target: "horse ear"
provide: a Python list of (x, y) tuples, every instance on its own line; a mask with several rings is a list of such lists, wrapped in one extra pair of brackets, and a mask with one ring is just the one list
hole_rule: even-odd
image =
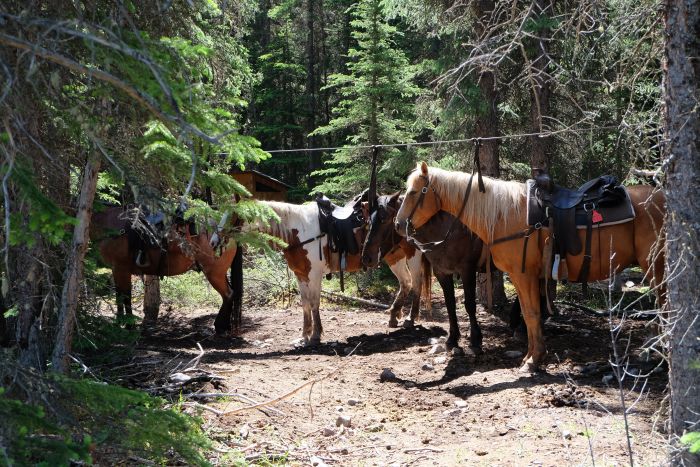
[(428, 174), (428, 166), (426, 162), (424, 161), (420, 163), (420, 168), (422, 175), (427, 176)]
[(397, 192), (391, 195), (390, 200), (392, 202), (396, 202), (401, 194), (400, 190), (399, 192), (398, 190)]

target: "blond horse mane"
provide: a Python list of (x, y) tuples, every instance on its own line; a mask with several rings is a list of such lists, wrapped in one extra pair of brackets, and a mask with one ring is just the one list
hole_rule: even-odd
[[(485, 193), (479, 192), (476, 174), (473, 179), (467, 204), (462, 215), (462, 219), (472, 230), (486, 232), (488, 236), (488, 241), (492, 242), (495, 225), (500, 222), (504, 222), (507, 229), (509, 219), (521, 219), (524, 213), (522, 213), (523, 201), (526, 195), (525, 184), (518, 182), (500, 180), (484, 176)], [(451, 171), (430, 167), (428, 171), (430, 182), (443, 203), (442, 209), (452, 211), (456, 214), (462, 206), (470, 175), (463, 172)], [(420, 173), (420, 166), (416, 172)]]
[[(271, 219), (267, 221), (269, 225), (267, 225), (263, 222), (259, 222), (257, 226), (260, 230), (276, 237), (282, 240), (288, 244), (294, 240), (299, 241), (299, 235), (303, 235), (308, 231), (314, 231), (314, 235), (319, 233), (318, 218), (318, 208), (315, 203), (300, 205), (274, 201), (259, 201), (269, 207), (276, 213), (280, 220)], [(293, 230), (296, 230), (296, 237)]]

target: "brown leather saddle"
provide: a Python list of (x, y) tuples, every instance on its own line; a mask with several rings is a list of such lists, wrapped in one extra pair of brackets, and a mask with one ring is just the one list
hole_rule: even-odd
[(146, 206), (140, 205), (131, 210), (134, 214), (132, 218), (126, 218), (123, 229), (127, 237), (130, 252), (132, 252), (134, 264), (138, 267), (150, 267), (146, 253), (148, 249), (160, 249), (160, 264), (164, 261), (168, 248), (168, 231), (172, 226), (181, 229), (186, 229), (190, 235), (197, 235), (196, 224), (191, 220), (187, 220), (183, 218), (186, 207), (180, 205), (172, 216), (162, 211), (151, 212)]
[(568, 255), (576, 256), (582, 253), (583, 247), (578, 233), (578, 229), (586, 229), (584, 260), (579, 276), (575, 281), (584, 283), (584, 293), (591, 262), (591, 243), (592, 229), (603, 226), (628, 222), (634, 219), (635, 213), (627, 191), (614, 176), (604, 175), (588, 181), (577, 189), (568, 189), (555, 185), (548, 174), (539, 169), (534, 169), (535, 178), (527, 183), (528, 188), (527, 219), (530, 226), (547, 226), (552, 230), (554, 240), (552, 276), (556, 281), (559, 262)]

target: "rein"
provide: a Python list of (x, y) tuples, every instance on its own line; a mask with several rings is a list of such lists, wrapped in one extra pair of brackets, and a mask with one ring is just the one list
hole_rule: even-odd
[[(393, 216), (390, 221), (392, 225), (390, 225), (389, 231), (384, 234), (380, 242), (379, 247), (379, 256), (381, 260), (388, 254), (400, 247), (401, 237), (393, 226), (395, 220), (395, 216)], [(391, 236), (390, 242), (392, 246), (388, 251), (382, 253), (382, 243), (390, 236)], [(398, 241), (396, 241), (396, 236), (399, 235)]]

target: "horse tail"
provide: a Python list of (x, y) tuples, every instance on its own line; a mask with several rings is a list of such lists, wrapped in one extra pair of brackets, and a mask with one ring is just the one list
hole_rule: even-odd
[(432, 266), (425, 255), (423, 253), (421, 256), (421, 274), (422, 278), (421, 291), (421, 297), (423, 301), (423, 306), (429, 310), (431, 310), (432, 304), (431, 305), (432, 295)]

